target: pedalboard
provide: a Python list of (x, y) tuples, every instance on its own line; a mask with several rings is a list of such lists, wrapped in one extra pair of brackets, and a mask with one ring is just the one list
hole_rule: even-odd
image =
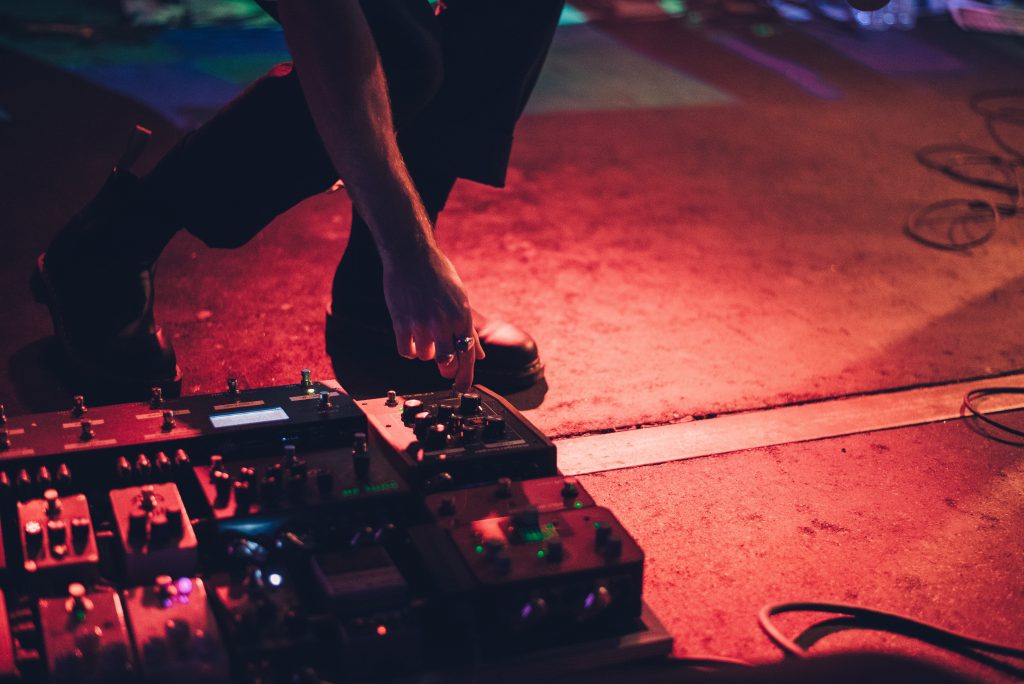
[(358, 401), (358, 406), (365, 412), (380, 450), (391, 457), (407, 479), (423, 493), (461, 488), (496, 481), (502, 477), (520, 480), (557, 475), (555, 445), (533, 426), (505, 399), (485, 388), (477, 387), (474, 391), (454, 396), (450, 391), (401, 396), (393, 392), (382, 398)]
[(353, 401), (334, 381), (315, 382), (306, 370), (295, 385), (243, 390), (230, 378), (223, 393), (166, 400), (156, 390), (148, 403), (92, 407), (76, 396), (64, 412), (3, 418), (0, 453), (0, 550), (0, 642), (0, 680), (66, 682), (375, 682), (454, 681), (488, 667), (496, 680), (542, 661), (547, 672), (588, 662), (582, 655), (600, 653), (601, 664), (667, 654), (672, 641), (642, 603), (643, 552), (611, 512), (597, 505), (578, 480), (558, 475), (554, 444), (502, 397), (479, 386), (461, 395), (441, 392)]

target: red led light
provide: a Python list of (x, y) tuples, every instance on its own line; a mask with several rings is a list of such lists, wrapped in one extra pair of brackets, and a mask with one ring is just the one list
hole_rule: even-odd
[(384, 625), (379, 625), (376, 629), (376, 633), (380, 636), (386, 636), (388, 631), (386, 626)]

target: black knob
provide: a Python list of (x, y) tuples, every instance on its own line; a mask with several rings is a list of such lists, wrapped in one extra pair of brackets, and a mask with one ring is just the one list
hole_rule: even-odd
[(52, 484), (52, 477), (49, 470), (46, 466), (41, 466), (37, 472), (36, 480), (41, 488), (49, 488)]
[(164, 510), (169, 526), (173, 538), (180, 538), (184, 530), (184, 517), (182, 509), (176, 505), (172, 505)]
[(47, 531), (47, 536), (50, 546), (63, 545), (67, 544), (67, 527), (64, 520), (57, 519), (55, 520), (49, 520), (46, 525)]
[(49, 488), (44, 491), (43, 497), (45, 501), (45, 505), (46, 515), (50, 518), (58, 518), (61, 514), (62, 508), (62, 504), (60, 500), (59, 495), (56, 489)]
[(172, 466), (171, 460), (165, 452), (162, 451), (157, 453), (155, 460), (155, 467), (157, 471), (162, 474), (166, 474), (171, 470)]
[(92, 422), (89, 420), (82, 420), (80, 424), (81, 426), (80, 440), (85, 441), (89, 441), (95, 436), (95, 432), (92, 426)]
[(328, 410), (332, 408), (331, 396), (329, 391), (321, 391), (319, 395), (319, 406), (320, 410)]
[(500, 539), (490, 538), (483, 542), (484, 551), (487, 558), (492, 559), (504, 550), (504, 544)]
[(478, 413), (481, 409), (481, 398), (479, 394), (475, 393), (465, 393), (461, 395), (459, 409), (459, 413), (463, 415), (472, 415)]
[(35, 520), (31, 520), (25, 523), (24, 528), (25, 542), (27, 555), (34, 556), (38, 554), (42, 547), (43, 543), (43, 528), (40, 522)]
[(565, 499), (575, 499), (579, 494), (578, 481), (574, 478), (567, 478), (563, 480), (563, 485), (561, 491), (561, 496)]
[(16, 480), (19, 491), (22, 496), (29, 496), (34, 486), (33, 480), (27, 470), (28, 469), (23, 468), (19, 470)]
[(151, 516), (150, 523), (150, 534), (153, 543), (159, 545), (166, 544), (173, 540), (172, 528), (166, 515), (163, 511), (157, 511)]
[(447, 423), (455, 414), (456, 407), (449, 403), (442, 403), (437, 408), (437, 422)]
[(129, 513), (128, 528), (128, 536), (129, 540), (133, 545), (140, 546), (144, 544), (148, 537), (148, 528), (149, 516), (144, 510), (138, 509), (134, 509)]
[(150, 406), (152, 409), (156, 409), (163, 405), (164, 401), (163, 390), (159, 387), (151, 387)]
[(390, 407), (395, 407), (398, 405), (397, 398), (397, 392), (394, 390), (387, 390), (387, 397), (385, 402), (385, 406)]
[(83, 395), (75, 395), (73, 398), (72, 414), (77, 417), (84, 415), (88, 410)]
[(170, 431), (174, 429), (176, 425), (176, 420), (174, 412), (169, 410), (163, 412), (163, 416), (162, 431)]
[(418, 440), (425, 440), (430, 428), (436, 422), (428, 411), (421, 411), (415, 415), (413, 422), (413, 430)]
[(495, 494), (496, 498), (510, 498), (512, 494), (512, 480), (508, 477), (502, 477), (497, 480)]
[(127, 458), (123, 456), (118, 458), (116, 469), (118, 479), (125, 481), (130, 479), (132, 475), (132, 467)]
[(243, 515), (250, 513), (254, 498), (254, 494), (252, 486), (249, 481), (235, 481), (232, 485), (232, 489), (234, 497), (236, 514)]
[(218, 454), (210, 455), (209, 463), (210, 475), (211, 482), (212, 482), (216, 471), (224, 470), (224, 466), (223, 457)]
[(213, 479), (216, 495), (214, 506), (218, 508), (223, 508), (227, 506), (230, 499), (232, 486), (232, 477), (225, 471), (219, 470), (214, 472)]
[(506, 423), (504, 418), (500, 416), (492, 416), (486, 420), (483, 432), (485, 440), (497, 440), (505, 437)]
[(89, 538), (90, 528), (90, 520), (86, 517), (76, 517), (71, 520), (72, 536), (72, 543), (78, 553), (81, 553)]
[(141, 488), (139, 499), (140, 507), (145, 511), (150, 512), (156, 509), (158, 502), (153, 485), (146, 485)]
[(412, 422), (416, 414), (424, 409), (422, 401), (417, 399), (408, 399), (403, 403), (402, 416), (402, 420), (407, 424)]
[(71, 484), (72, 478), (70, 470), (66, 463), (61, 463), (58, 469), (56, 477), (56, 482), (58, 486), (66, 486)]
[(424, 445), (425, 450), (434, 451), (444, 449), (447, 443), (447, 427), (443, 424), (439, 423), (431, 426), (427, 433)]
[(240, 391), (238, 385), (237, 379), (233, 377), (229, 377), (226, 382), (227, 386), (227, 393), (232, 397), (237, 397), (240, 395)]
[(146, 454), (139, 454), (136, 460), (135, 467), (135, 471), (141, 481), (148, 481), (150, 478), (152, 470), (152, 465)]
[(540, 527), (539, 516), (539, 512), (536, 506), (527, 506), (515, 511), (512, 516), (512, 524), (516, 530), (536, 530)]
[(293, 473), (288, 474), (287, 483), (287, 489), (289, 498), (296, 500), (303, 499), (305, 492), (306, 477), (304, 473)]
[(443, 497), (438, 510), (438, 514), (444, 516), (453, 516), (456, 512), (456, 506), (454, 498), (450, 497)]
[(179, 469), (189, 468), (191, 465), (190, 458), (187, 453), (182, 449), (178, 449), (175, 454), (174, 461), (175, 467)]

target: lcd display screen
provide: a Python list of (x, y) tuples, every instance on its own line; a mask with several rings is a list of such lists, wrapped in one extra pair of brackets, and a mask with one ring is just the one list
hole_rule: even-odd
[(210, 420), (215, 428), (226, 428), (286, 420), (290, 419), (288, 415), (280, 406), (274, 408), (210, 415)]

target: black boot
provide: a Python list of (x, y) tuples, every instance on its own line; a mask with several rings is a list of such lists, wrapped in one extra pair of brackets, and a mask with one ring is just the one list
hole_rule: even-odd
[(153, 387), (161, 387), (167, 396), (178, 396), (182, 377), (171, 345), (154, 321), (153, 261), (176, 230), (173, 223), (144, 198), (139, 179), (127, 169), (140, 152), (149, 133), (141, 128), (127, 152), (94, 199), (64, 226), (38, 260), (32, 278), (32, 289), (37, 301), (48, 306), (57, 338), (71, 366), (87, 383), (121, 395), (127, 393), (143, 395)]
[[(389, 389), (403, 388), (424, 391), (445, 385), (434, 364), (404, 359), (398, 355), (391, 320), (382, 291), (383, 269), (367, 225), (354, 213), (350, 242), (333, 280), (332, 301), (326, 317), (326, 348), (333, 361), (339, 381), (350, 391), (361, 393), (362, 386), (368, 386), (367, 395), (379, 390), (371, 381), (379, 378), (385, 367), (394, 376), (385, 383)], [(474, 325), (486, 357), (475, 366), (475, 382), (503, 394), (528, 388), (543, 379), (544, 371), (535, 340), (522, 329), (508, 322), (490, 318), (474, 310)], [(425, 184), (421, 184), (421, 193), (432, 219), (436, 218), (447, 192), (440, 198)]]

